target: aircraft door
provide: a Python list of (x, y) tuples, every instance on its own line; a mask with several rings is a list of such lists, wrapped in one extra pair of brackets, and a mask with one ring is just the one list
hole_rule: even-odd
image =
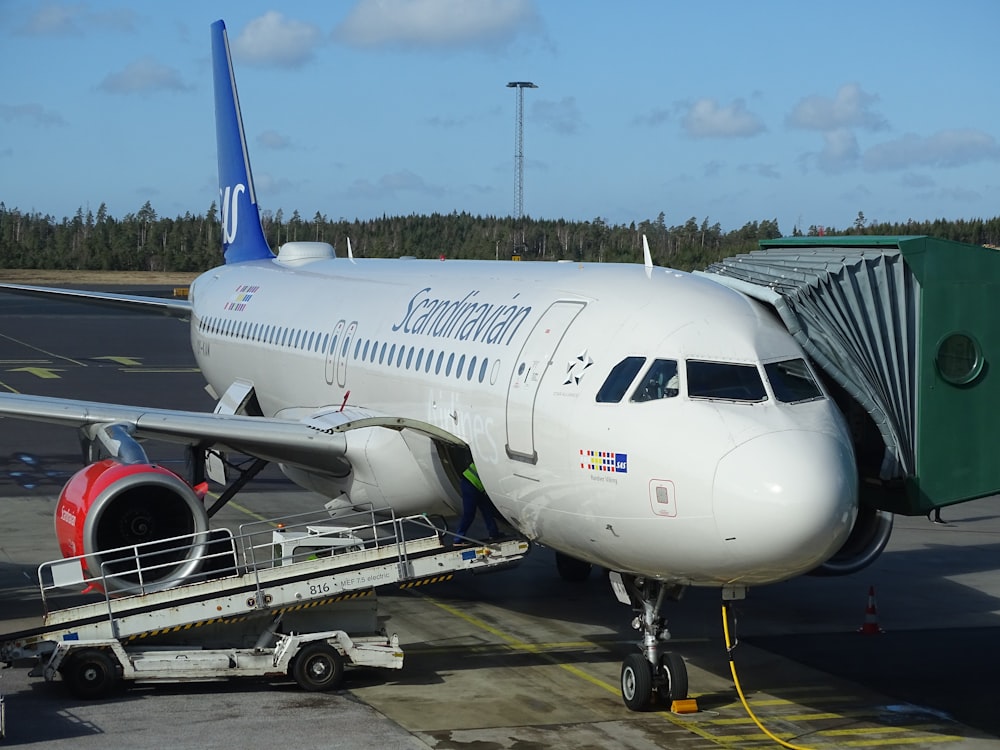
[(346, 320), (340, 320), (334, 328), (326, 354), (325, 371), (325, 379), (328, 385), (333, 385), (336, 370), (336, 362), (337, 354), (339, 350), (338, 346), (340, 338), (346, 324)]
[(343, 342), (337, 356), (336, 373), (338, 386), (343, 387), (346, 383), (346, 376), (347, 366), (350, 355), (350, 347), (358, 325), (357, 320), (349, 324), (343, 338)]
[(534, 405), (538, 389), (546, 372), (552, 363), (552, 358), (566, 331), (575, 318), (585, 306), (585, 302), (566, 302), (553, 303), (545, 312), (532, 330), (519, 353), (509, 386), (506, 406), (507, 454), (512, 459), (533, 463), (537, 461), (533, 433)]

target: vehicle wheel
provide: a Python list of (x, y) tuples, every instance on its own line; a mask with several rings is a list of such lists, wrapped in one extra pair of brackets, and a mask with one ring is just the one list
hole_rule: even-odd
[(79, 698), (94, 699), (106, 696), (118, 682), (115, 662), (105, 651), (90, 649), (72, 655), (61, 669), (62, 676), (72, 694)]
[(592, 567), (591, 563), (579, 560), (570, 556), (557, 552), (556, 555), (556, 566), (560, 576), (565, 582), (578, 583), (585, 581), (589, 577)]
[(333, 690), (341, 685), (344, 675), (344, 666), (343, 657), (329, 643), (317, 642), (304, 646), (296, 656), (292, 666), (292, 676), (298, 685), (304, 690), (312, 692)]
[(673, 701), (686, 699), (688, 695), (688, 676), (685, 662), (681, 656), (672, 652), (668, 652), (661, 655), (660, 661), (661, 679), (658, 689), (661, 698), (668, 706)]
[(630, 654), (623, 662), (621, 673), (621, 688), (623, 700), (628, 709), (635, 711), (647, 711), (651, 704), (653, 691), (652, 667), (643, 654)]

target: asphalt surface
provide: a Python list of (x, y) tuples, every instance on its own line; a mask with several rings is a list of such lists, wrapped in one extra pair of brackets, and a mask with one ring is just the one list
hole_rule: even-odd
[[(47, 748), (284, 746), (360, 748), (544, 748), (761, 747), (769, 744), (738, 703), (723, 637), (717, 592), (696, 590), (664, 610), (701, 712), (684, 718), (662, 710), (636, 715), (623, 708), (617, 686), (621, 660), (635, 647), (629, 609), (617, 603), (601, 571), (577, 586), (559, 580), (549, 550), (535, 549), (519, 568), (490, 576), (464, 576), (418, 590), (380, 590), (380, 608), (407, 655), (400, 673), (370, 669), (351, 671), (345, 689), (331, 694), (303, 693), (292, 682), (263, 683), (247, 681), (133, 689), (103, 701), (83, 702), (69, 696), (59, 682), (46, 683), (19, 667), (0, 672), (7, 717), (5, 745)], [(755, 590), (737, 606), (735, 662), (742, 687), (765, 727), (801, 747), (1000, 747), (1000, 714), (994, 707), (1000, 663), (1000, 575), (1000, 499), (993, 497), (944, 510), (945, 526), (919, 518), (899, 519), (887, 551), (872, 567), (856, 575), (833, 579), (804, 578)], [(0, 390), (200, 410), (213, 408), (190, 354), (186, 325), (173, 319), (0, 295)], [(51, 517), (61, 485), (82, 465), (74, 430), (5, 419), (0, 424), (0, 634), (37, 622), (41, 610), (33, 582), (39, 562), (58, 557)], [(227, 523), (317, 508), (322, 502), (268, 470), (217, 518)], [(174, 446), (149, 447), (153, 459), (181, 468), (182, 458)], [(873, 586), (879, 635), (860, 634)]]

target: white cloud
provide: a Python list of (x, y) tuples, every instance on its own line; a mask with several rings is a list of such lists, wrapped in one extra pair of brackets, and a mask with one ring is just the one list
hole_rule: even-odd
[(359, 179), (354, 181), (347, 192), (355, 197), (382, 198), (393, 196), (399, 192), (410, 192), (435, 196), (444, 195), (444, 190), (440, 187), (428, 184), (419, 176), (405, 169), (398, 172), (384, 175), (375, 183), (365, 179)]
[(786, 119), (787, 124), (792, 127), (826, 132), (846, 128), (858, 127), (871, 130), (880, 130), (888, 126), (884, 117), (870, 108), (878, 100), (878, 96), (865, 93), (857, 83), (849, 83), (840, 87), (833, 99), (817, 95), (806, 97), (800, 101)]
[(334, 31), (334, 38), (347, 44), (362, 47), (390, 45), (455, 47), (488, 44), (503, 44), (512, 40), (522, 31), (533, 31), (539, 28), (540, 21), (532, 0), (360, 0), (347, 17)]
[(953, 129), (939, 131), (931, 136), (923, 137), (913, 134), (907, 134), (897, 139), (873, 146), (864, 155), (864, 167), (870, 171), (908, 169), (916, 167), (955, 167), (985, 161), (994, 161), (1000, 159), (1000, 147), (994, 137), (982, 131), (970, 129)]
[(15, 105), (0, 104), (0, 120), (11, 122), (23, 120), (35, 125), (57, 125), (61, 126), (66, 124), (65, 120), (58, 113), (45, 109), (42, 105), (34, 103)]
[(256, 141), (260, 146), (267, 149), (280, 150), (290, 148), (291, 144), (290, 140), (285, 136), (280, 134), (273, 130), (267, 130), (262, 132), (257, 136)]
[(781, 175), (774, 163), (748, 163), (738, 166), (739, 171), (743, 173), (769, 179), (780, 179)]
[(249, 65), (297, 68), (311, 60), (315, 49), (321, 42), (322, 34), (316, 26), (298, 21), (287, 19), (279, 12), (270, 11), (248, 23), (231, 44), (234, 57)]
[(638, 115), (633, 119), (632, 124), (654, 127), (668, 121), (671, 117), (670, 113), (667, 109), (661, 108), (655, 108), (645, 113)]
[(109, 93), (119, 93), (123, 94), (161, 90), (183, 91), (190, 88), (182, 80), (178, 71), (162, 64), (147, 56), (128, 64), (121, 72), (109, 74), (97, 87)]
[(765, 127), (761, 119), (747, 110), (743, 99), (737, 99), (729, 107), (722, 107), (713, 98), (702, 98), (693, 103), (682, 119), (682, 126), (688, 134), (696, 138), (711, 137), (751, 137), (764, 131)]
[(818, 166), (827, 173), (839, 173), (853, 167), (858, 163), (860, 156), (860, 151), (857, 139), (853, 132), (846, 128), (839, 128), (823, 133), (824, 147), (817, 157)]
[(906, 172), (900, 179), (900, 184), (906, 187), (916, 189), (923, 189), (931, 187), (935, 185), (935, 181), (927, 175), (911, 172)]
[(107, 29), (125, 32), (134, 30), (136, 23), (136, 14), (132, 9), (120, 8), (100, 12), (92, 11), (86, 3), (69, 4), (50, 2), (42, 5), (26, 18), (22, 26), (18, 29), (19, 33), (31, 36), (81, 36), (92, 28)]
[(570, 134), (578, 132), (582, 121), (582, 117), (574, 97), (565, 97), (559, 101), (549, 100), (536, 101), (532, 106), (532, 117), (543, 126), (561, 134)]

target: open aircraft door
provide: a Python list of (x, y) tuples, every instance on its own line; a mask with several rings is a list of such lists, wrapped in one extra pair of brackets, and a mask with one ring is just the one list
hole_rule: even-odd
[(552, 357), (570, 325), (587, 303), (580, 301), (563, 301), (554, 303), (546, 310), (529, 335), (518, 356), (508, 389), (506, 406), (507, 456), (513, 459), (533, 463), (538, 459), (534, 444), (534, 405), (538, 389), (552, 362)]

